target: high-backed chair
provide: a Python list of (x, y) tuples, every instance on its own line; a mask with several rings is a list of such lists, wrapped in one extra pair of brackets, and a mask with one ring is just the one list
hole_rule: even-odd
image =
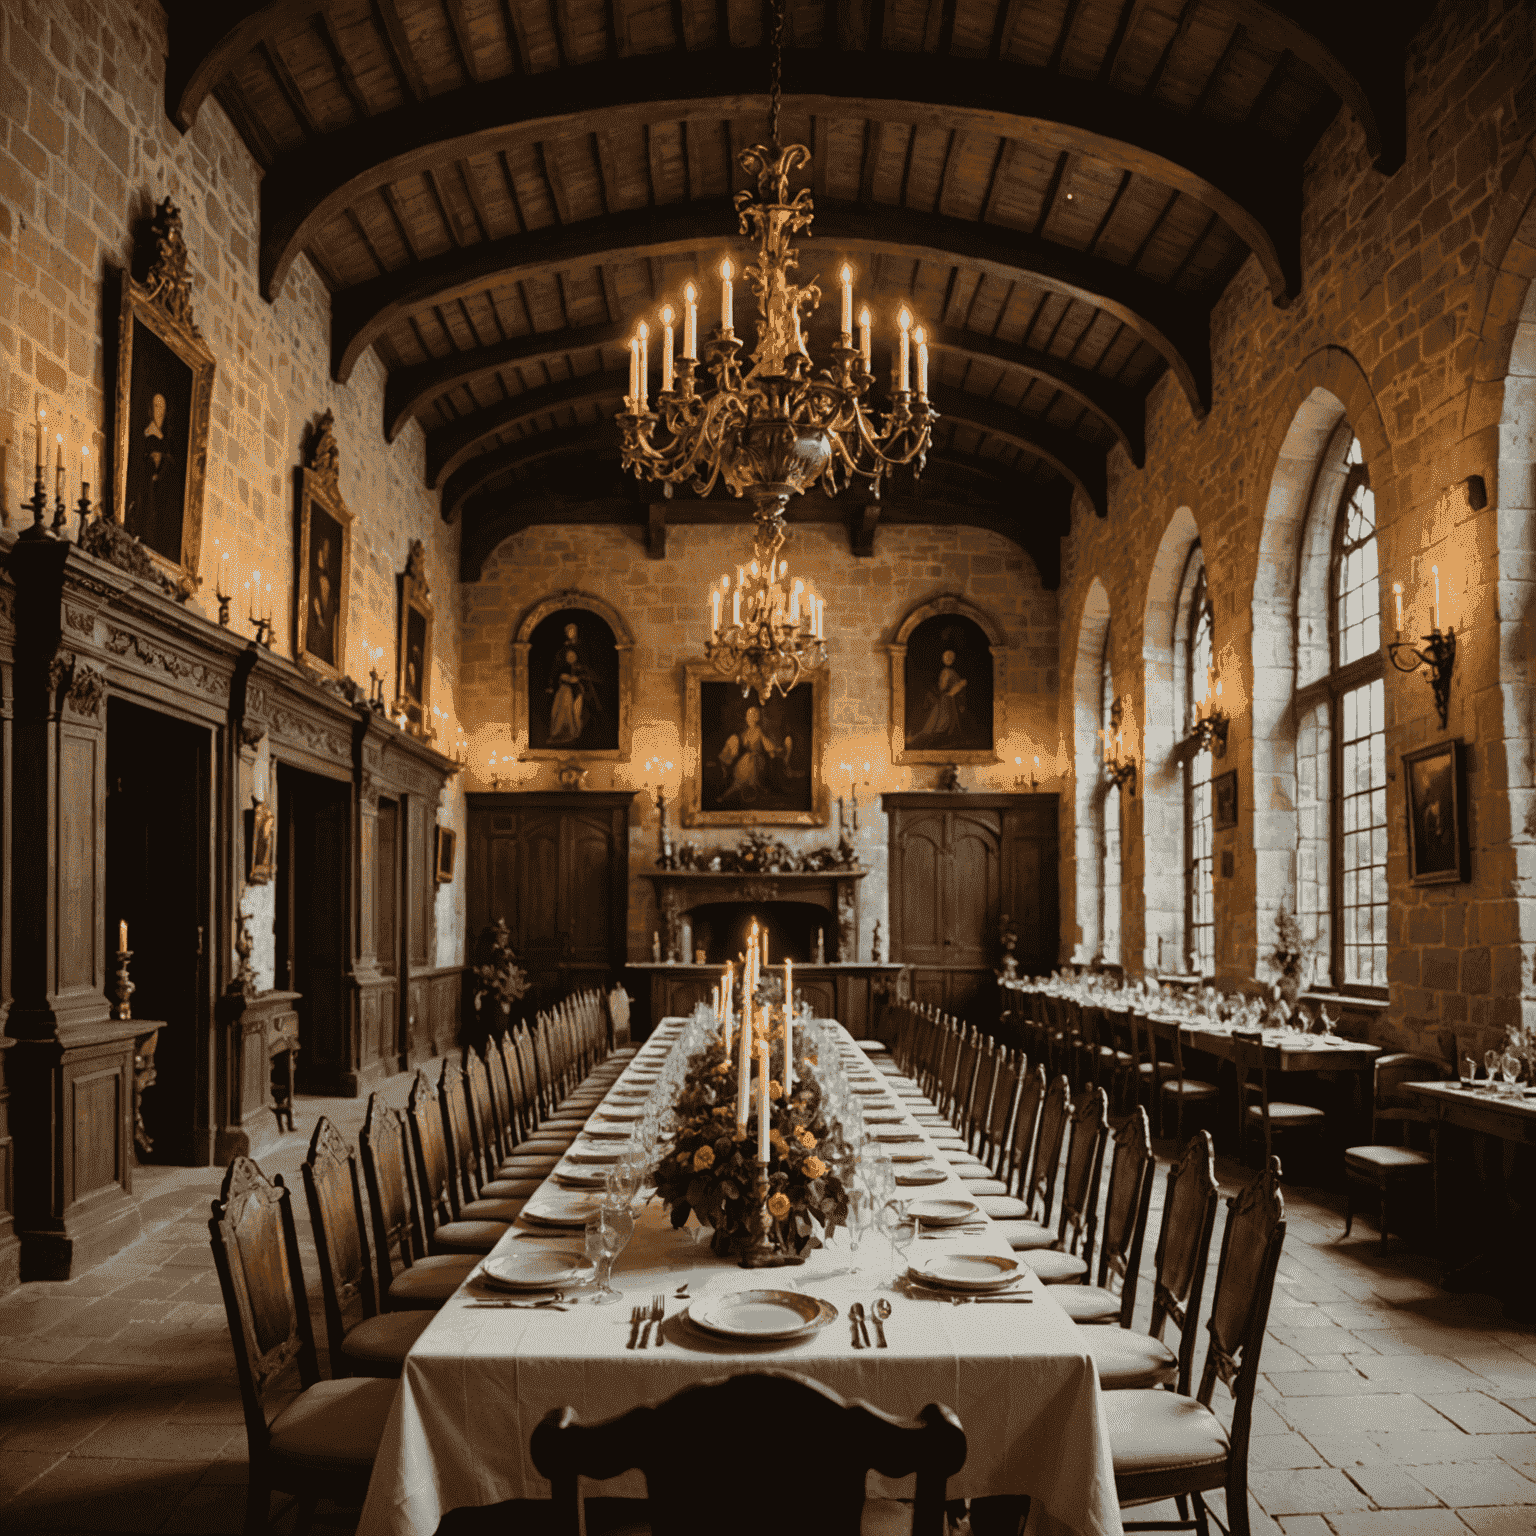
[(496, 1219), (493, 1210), (483, 1210), (462, 1201), (458, 1189), (458, 1174), (451, 1161), (445, 1142), (442, 1111), (437, 1092), (423, 1068), (419, 1069), (408, 1099), (406, 1114), (412, 1137), (421, 1215), (429, 1253), (464, 1253), (487, 1254), (509, 1229), (509, 1219)]
[(426, 1310), (380, 1311), (375, 1290), (355, 1156), (333, 1124), (322, 1114), (316, 1125), (301, 1169), (319, 1267), (332, 1373), (337, 1376), (399, 1377), (406, 1354), (432, 1319)]
[[(1374, 1187), (1378, 1203), (1380, 1244), (1384, 1253), (1388, 1239), (1389, 1206), (1394, 1193), (1405, 1188), (1430, 1186), (1435, 1224), (1438, 1228), (1438, 1205), (1434, 1183), (1434, 1152), (1439, 1119), (1401, 1089), (1406, 1082), (1443, 1080), (1449, 1073), (1439, 1061), (1409, 1053), (1390, 1053), (1377, 1057), (1373, 1067), (1372, 1143), (1346, 1149), (1344, 1157), (1346, 1180), (1346, 1222), (1343, 1238), (1352, 1232), (1355, 1186), (1362, 1184)], [(1411, 1126), (1422, 1125), (1430, 1145), (1428, 1151), (1415, 1148), (1408, 1141)], [(1390, 1143), (1383, 1140), (1383, 1128), (1394, 1127), (1401, 1140)]]
[(1166, 1114), (1171, 1106), (1174, 1117), (1174, 1139), (1182, 1142), (1184, 1114), (1196, 1110), (1209, 1110), (1219, 1101), (1220, 1091), (1216, 1084), (1189, 1077), (1186, 1071), (1181, 1024), (1177, 1019), (1148, 1015), (1146, 1019), (1152, 1056), (1153, 1075), (1158, 1096), (1157, 1127), (1159, 1135), (1166, 1134)]
[[(233, 1345), (247, 1434), (249, 1468), (244, 1529), (247, 1536), (268, 1531), (272, 1492), (290, 1493), (301, 1508), (301, 1528), (305, 1530), (321, 1497), (361, 1507), (396, 1390), (394, 1381), (364, 1377), (322, 1381), (316, 1354), (289, 1193), (280, 1179), (270, 1182), (252, 1160), (240, 1156), (229, 1165), (209, 1222), (211, 1244)], [(278, 1410), (273, 1401), (274, 1389), (296, 1363), (301, 1391)]]
[(480, 1262), (478, 1253), (428, 1254), (411, 1174), (407, 1130), (401, 1112), (381, 1105), (377, 1093), (370, 1095), (358, 1143), (373, 1225), (378, 1294), (388, 1310), (432, 1310), (444, 1304)]
[(611, 1056), (621, 1062), (626, 1061), (636, 1053), (637, 1047), (631, 1042), (630, 1027), (631, 1000), (622, 986), (615, 986), (606, 996), (605, 1000), (609, 1023)]
[[(1168, 1168), (1154, 1268), (1153, 1301), (1149, 1333), (1140, 1334), (1123, 1321), (1120, 1328), (1090, 1328), (1086, 1335), (1102, 1388), (1116, 1390), (1170, 1386), (1185, 1394), (1189, 1391), (1200, 1307), (1219, 1198), (1211, 1135), (1202, 1129)], [(1163, 1340), (1170, 1321), (1180, 1337), (1176, 1351)]]
[(1013, 1177), (1016, 1194), (1005, 1199), (984, 1196), (978, 1203), (1011, 1241), (1014, 1235), (1032, 1239), (1035, 1230), (1046, 1229), (1049, 1242), (1063, 1142), (1071, 1112), (1071, 1090), (1065, 1075), (1060, 1075), (1046, 1087), (1044, 1070), (1038, 1067), (1025, 1081), (1012, 1140), (1016, 1157)]
[[(1061, 1285), (1054, 1296), (1077, 1323), (1118, 1323), (1128, 1329), (1133, 1317), (1155, 1165), (1146, 1110), (1138, 1104), (1115, 1133), (1099, 1248), (1097, 1283), (1089, 1284), (1086, 1268), (1080, 1285)], [(1091, 1236), (1086, 1249), (1091, 1262), (1093, 1242)]]
[(444, 1143), (454, 1175), (454, 1186), (462, 1209), (472, 1204), (479, 1208), (475, 1214), (490, 1219), (511, 1222), (519, 1213), (527, 1196), (517, 1193), (521, 1181), (506, 1180), (484, 1181), (471, 1127), (464, 1073), (450, 1060), (444, 1062), (439, 1079), (438, 1092), (443, 1118)]
[(1107, 1094), (1101, 1086), (1083, 1094), (1074, 1110), (1069, 1132), (1058, 1227), (1053, 1237), (1042, 1227), (1043, 1240), (1017, 1227), (1009, 1232), (1010, 1244), (1048, 1285), (1080, 1280), (1089, 1272), (1097, 1229), (1097, 1210), (1104, 1151), (1108, 1136)]
[(1231, 1044), (1231, 1058), (1237, 1075), (1239, 1153), (1245, 1149), (1252, 1134), (1262, 1136), (1264, 1163), (1274, 1154), (1275, 1141), (1280, 1137), (1292, 1144), (1303, 1134), (1315, 1142), (1326, 1130), (1326, 1115), (1314, 1105), (1271, 1098), (1267, 1049), (1260, 1040), (1241, 1038), (1234, 1034)]
[(582, 1531), (580, 1478), (609, 1478), (634, 1467), (646, 1475), (649, 1529), (665, 1536), (716, 1536), (727, 1527), (733, 1536), (783, 1536), (786, 1509), (778, 1497), (746, 1497), (739, 1451), (742, 1425), (750, 1425), (754, 1454), (763, 1469), (801, 1465), (807, 1445), (816, 1447), (815, 1496), (795, 1500), (793, 1522), (798, 1536), (847, 1536), (860, 1530), (867, 1476), (873, 1468), (889, 1478), (916, 1477), (912, 1536), (943, 1536), (947, 1481), (966, 1461), (966, 1437), (957, 1417), (946, 1408), (931, 1403), (905, 1424), (860, 1402), (849, 1403), (819, 1383), (784, 1372), (757, 1372), (688, 1386), (660, 1405), (639, 1407), (603, 1424), (581, 1425), (573, 1408), (552, 1410), (534, 1430), (529, 1447), (535, 1467), (552, 1485), (555, 1536), (577, 1536)]
[[(1194, 1396), (1157, 1389), (1108, 1392), (1103, 1400), (1121, 1507), (1188, 1497), (1193, 1503), (1193, 1519), (1174, 1525), (1158, 1521), (1155, 1528), (1207, 1529), (1204, 1493), (1224, 1489), (1229, 1536), (1250, 1536), (1247, 1461), (1256, 1383), (1275, 1277), (1286, 1230), (1278, 1160), (1271, 1158), (1261, 1175), (1230, 1201), (1209, 1324), (1209, 1343), (1198, 1393)], [(1218, 1378), (1232, 1394), (1230, 1429), (1210, 1406)]]

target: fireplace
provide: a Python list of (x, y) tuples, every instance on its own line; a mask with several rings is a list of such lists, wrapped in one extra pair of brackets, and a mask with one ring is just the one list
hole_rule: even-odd
[(707, 964), (718, 965), (742, 952), (753, 919), (766, 923), (770, 933), (770, 963), (780, 963), (786, 958), (802, 964), (815, 961), (818, 932), (824, 936), (826, 962), (852, 963), (859, 958), (856, 884), (868, 873), (859, 867), (812, 873), (754, 874), (685, 870), (653, 872), (650, 876), (656, 889), (664, 958), (691, 964), (695, 955), (683, 953), (684, 917), (688, 918), (692, 949), (705, 948)]
[(799, 964), (809, 964), (816, 959), (818, 935), (823, 939), (825, 960), (837, 961), (837, 930), (832, 914), (812, 903), (795, 901), (753, 902), (738, 901), (720, 902), (703, 901), (680, 913), (680, 925), (686, 938), (691, 928), (691, 945), (682, 943), (679, 952), (685, 960), (694, 960), (702, 948), (706, 965), (719, 966), (745, 952), (753, 921), (768, 927), (770, 964), (777, 965), (787, 959)]

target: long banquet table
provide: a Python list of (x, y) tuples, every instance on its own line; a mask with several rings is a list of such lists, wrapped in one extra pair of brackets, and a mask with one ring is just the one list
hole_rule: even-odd
[[(625, 1303), (557, 1311), (478, 1308), (474, 1277), (442, 1308), (412, 1348), (378, 1456), (359, 1530), (367, 1536), (432, 1536), (444, 1514), (455, 1508), (550, 1496), (528, 1453), (531, 1432), (550, 1409), (573, 1405), (584, 1422), (599, 1422), (698, 1382), (756, 1369), (791, 1370), (892, 1414), (909, 1417), (935, 1400), (958, 1413), (968, 1437), (968, 1460), (949, 1485), (950, 1498), (1028, 1494), (1034, 1536), (1109, 1536), (1122, 1530), (1097, 1374), (1078, 1328), (1033, 1278), (1031, 1303), (951, 1305), (945, 1300), (898, 1296), (886, 1325), (889, 1349), (853, 1349), (847, 1316), (854, 1301), (870, 1304), (891, 1273), (886, 1239), (871, 1233), (858, 1254), (862, 1273), (849, 1277), (846, 1239), (812, 1253), (804, 1266), (746, 1272), (673, 1227), (654, 1198), (637, 1217), (635, 1235), (612, 1275)], [(690, 1297), (762, 1285), (798, 1289), (836, 1305), (839, 1317), (808, 1340), (781, 1348), (713, 1341), (677, 1315), (686, 1304), (673, 1295), (686, 1281)], [(631, 1304), (649, 1303), (658, 1292), (667, 1298), (661, 1346), (629, 1351)], [(612, 1091), (661, 1062), (682, 1021), (667, 1020), (630, 1062)], [(913, 1258), (950, 1246), (1010, 1255), (1008, 1242), (989, 1231), (914, 1245)], [(878, 1131), (909, 1136), (903, 1150), (925, 1145), (936, 1165), (946, 1166), (900, 1100), (881, 1109), (902, 1119)], [(635, 1473), (586, 1489), (608, 1497), (644, 1497), (644, 1476)], [(966, 1197), (964, 1185), (951, 1174), (946, 1183), (897, 1191), (903, 1198)], [(519, 1243), (561, 1247), (519, 1221), (495, 1251)], [(910, 1488), (870, 1475), (872, 1497), (910, 1497)], [(534, 1210), (552, 1184), (547, 1181), (528, 1203)], [(564, 1246), (580, 1251), (579, 1229)], [(845, 1049), (865, 1059), (845, 1034)]]

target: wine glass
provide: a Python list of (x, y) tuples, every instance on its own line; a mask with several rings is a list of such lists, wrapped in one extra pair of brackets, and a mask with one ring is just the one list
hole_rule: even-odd
[(1517, 1091), (1515, 1086), (1518, 1082), (1521, 1072), (1522, 1064), (1520, 1058), (1512, 1051), (1506, 1051), (1500, 1059), (1500, 1071), (1507, 1089), (1511, 1092)]
[(1474, 1057), (1467, 1055), (1461, 1058), (1460, 1074), (1462, 1087), (1469, 1090), (1474, 1087), (1477, 1075), (1477, 1063)]
[(852, 1182), (847, 1188), (848, 1215), (847, 1222), (850, 1261), (848, 1273), (852, 1277), (861, 1273), (858, 1257), (861, 1244), (870, 1227), (873, 1214), (873, 1201), (867, 1189), (858, 1182)]
[(1486, 1071), (1489, 1091), (1497, 1093), (1498, 1089), (1497, 1083), (1499, 1071), (1499, 1065), (1501, 1053), (1495, 1048), (1489, 1048), (1484, 1054), (1484, 1064)]
[(622, 1203), (627, 1210), (639, 1191), (643, 1177), (640, 1161), (633, 1152), (626, 1150), (617, 1160), (608, 1167), (605, 1177), (605, 1190), (612, 1204)]
[(892, 1257), (891, 1289), (898, 1289), (906, 1268), (906, 1257), (920, 1231), (920, 1219), (912, 1215), (907, 1202), (890, 1199), (881, 1208), (881, 1223), (891, 1247)]
[(612, 1304), (621, 1300), (623, 1295), (609, 1284), (614, 1261), (627, 1245), (634, 1232), (634, 1218), (627, 1205), (605, 1200), (589, 1218), (585, 1230), (585, 1254), (594, 1265), (593, 1288), (568, 1299), (594, 1305)]

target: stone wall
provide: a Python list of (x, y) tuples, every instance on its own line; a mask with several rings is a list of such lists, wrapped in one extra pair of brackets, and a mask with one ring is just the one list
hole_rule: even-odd
[[(329, 294), (302, 257), (273, 305), (261, 299), (256, 281), (260, 171), (216, 101), (210, 98), (185, 136), (168, 121), (164, 107), (165, 17), (155, 0), (2, 1), (0, 85), (0, 516), (7, 533), (17, 530), (20, 499), (30, 493), (34, 402), (47, 409), (48, 436), (62, 429), (73, 496), (83, 447), (89, 447), (93, 487), (101, 491), (116, 384), (107, 372), (103, 306), (156, 203), (169, 196), (180, 210), (190, 254), (196, 320), (216, 359), (200, 568), (206, 579), (191, 605), (215, 618), (214, 570), (226, 550), (236, 571), (234, 619), (245, 633), (243, 585), (256, 570), (271, 587), (277, 650), (292, 656), (296, 467), (307, 428), (327, 407), (335, 413), (343, 495), (354, 514), (346, 671), (366, 681), (370, 647), (382, 647), (392, 691), (397, 619), (397, 579), (413, 537), (426, 541), (427, 574), (438, 610), (432, 692), (448, 751), (455, 735), (457, 530), (444, 525), (424, 482), (422, 435), (414, 422), (389, 446), (382, 435), (382, 368), (370, 352), (344, 388), (329, 378)], [(462, 959), (462, 881), (439, 894), (439, 965)], [(456, 784), (445, 798), (444, 819), (462, 830), (462, 795)]]
[[(999, 764), (961, 768), (967, 788), (1003, 790), (1041, 754), (1043, 790), (1057, 790), (1057, 594), (1043, 589), (1033, 560), (996, 534), (964, 527), (888, 527), (877, 532), (874, 558), (854, 559), (840, 527), (794, 526), (787, 558), (827, 602), (830, 739), (821, 747), (821, 765), (833, 797), (849, 794), (849, 774), (839, 765), (853, 763), (861, 811), (857, 846), (872, 875), (861, 883), (860, 930), (866, 950), (875, 920), (888, 936), (886, 821), (875, 800), (882, 792), (935, 787), (938, 769), (894, 765), (890, 741), (889, 645), (906, 614), (943, 593), (961, 595), (991, 616), (1005, 636), (1006, 655), (998, 669), (996, 698), (1007, 713)], [(554, 763), (500, 763), (512, 750), (512, 642), (521, 613), (555, 592), (572, 589), (599, 596), (618, 611), (635, 639), (632, 755), (627, 763), (595, 763), (588, 772), (589, 789), (628, 788), (663, 782), (675, 801), (683, 776), (683, 662), (703, 658), (709, 586), (751, 552), (750, 520), (744, 509), (740, 526), (669, 528), (665, 560), (648, 560), (638, 531), (590, 526), (532, 528), (505, 541), (486, 564), (481, 581), (462, 587), (463, 615), (461, 712), (471, 739), (467, 789), (489, 789), (493, 758), (509, 790), (556, 789)], [(657, 917), (648, 871), (657, 851), (657, 810), (648, 797), (636, 796), (631, 824), (630, 958), (648, 960)], [(829, 828), (768, 828), (792, 847), (819, 847), (837, 841), (835, 804)], [(742, 829), (681, 829), (670, 812), (671, 835), (711, 848), (739, 843)], [(653, 758), (675, 765), (661, 777), (643, 766)]]
[[(1063, 669), (1073, 664), (1093, 583), (1108, 591), (1115, 686), (1148, 722), (1155, 718), (1142, 670), (1169, 646), (1171, 524), (1191, 514), (1208, 566), (1218, 653), (1232, 657), (1245, 705), (1234, 720), (1224, 764), (1239, 769), (1239, 827), (1217, 836), (1217, 974), (1224, 984), (1268, 978), (1276, 907), (1297, 901), (1298, 805), (1310, 811), (1317, 738), (1304, 732), (1299, 777), (1293, 709), (1297, 574), (1309, 500), (1328, 433), (1345, 419), (1359, 436), (1375, 489), (1382, 563), (1383, 634), (1391, 635), (1391, 581), (1401, 581), (1413, 634), (1428, 628), (1430, 564), (1441, 567), (1445, 624), (1455, 624), (1459, 645), (1448, 729), (1442, 732), (1424, 679), (1387, 670), (1391, 1004), (1384, 1029), (1392, 1040), (1448, 1054), (1457, 1031), (1473, 1042), (1535, 1015), (1536, 910), (1530, 900), (1533, 836), (1529, 646), (1533, 489), (1532, 326), (1519, 329), (1536, 243), (1519, 230), (1536, 188), (1530, 145), (1536, 122), (1536, 56), (1529, 8), (1513, 0), (1480, 6), (1441, 3), (1409, 53), (1408, 163), (1390, 179), (1371, 167), (1358, 125), (1342, 112), (1313, 153), (1305, 182), (1302, 293), (1286, 311), (1273, 306), (1255, 261), (1239, 272), (1213, 314), (1214, 405), (1206, 420), (1193, 419), (1182, 393), (1165, 378), (1149, 399), (1147, 468), (1136, 471), (1118, 448), (1110, 458), (1110, 516), (1103, 523), (1075, 507), (1061, 596)], [(1400, 754), (1449, 734), (1469, 742), (1471, 883), (1418, 889), (1409, 885)], [(1132, 971), (1156, 954), (1151, 843), (1145, 823), (1169, 808), (1141, 792), (1124, 806), (1123, 953)], [(1149, 742), (1142, 784), (1167, 774), (1171, 742)], [(1306, 906), (1315, 818), (1308, 814), (1302, 876)], [(1478, 510), (1465, 493), (1468, 476), (1482, 476), (1488, 503)], [(1232, 876), (1221, 878), (1221, 853), (1234, 853)]]

